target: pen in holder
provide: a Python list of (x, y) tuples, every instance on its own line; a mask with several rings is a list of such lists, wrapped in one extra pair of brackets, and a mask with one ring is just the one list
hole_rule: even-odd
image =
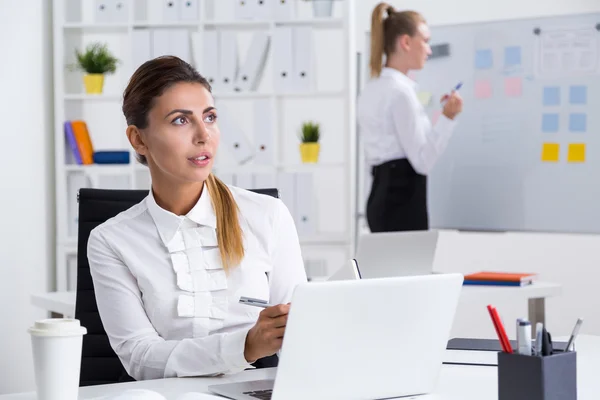
[(568, 352), (556, 352), (547, 356), (526, 355), (502, 352), (498, 352), (498, 400), (577, 400), (577, 392), (576, 351)]

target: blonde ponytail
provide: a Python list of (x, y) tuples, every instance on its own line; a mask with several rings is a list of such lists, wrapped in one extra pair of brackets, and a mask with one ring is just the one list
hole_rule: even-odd
[(397, 11), (390, 5), (384, 2), (381, 2), (373, 9), (371, 22), (370, 67), (371, 77), (377, 77), (381, 74), (384, 53), (387, 57), (395, 51), (396, 39), (400, 36), (406, 34), (413, 37), (417, 32), (419, 23), (424, 23), (426, 22), (422, 15), (414, 11)]
[(381, 2), (374, 9), (372, 13), (371, 25), (370, 48), (370, 66), (371, 76), (376, 77), (381, 74), (384, 51), (384, 43), (385, 39), (384, 28), (384, 18), (391, 6), (387, 3)]
[(234, 198), (229, 189), (225, 184), (212, 174), (210, 174), (206, 182), (210, 195), (213, 208), (216, 215), (217, 225), (217, 238), (223, 266), (226, 272), (240, 263), (244, 256), (243, 238), (242, 232), (238, 218), (239, 211)]

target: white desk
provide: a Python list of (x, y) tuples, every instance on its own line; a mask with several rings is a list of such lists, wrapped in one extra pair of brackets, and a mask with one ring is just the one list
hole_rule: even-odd
[[(516, 299), (521, 298), (529, 301), (529, 318), (534, 327), (536, 322), (541, 322), (545, 323), (545, 299), (549, 297), (561, 295), (562, 288), (560, 284), (541, 282), (536, 282), (535, 284), (525, 287), (470, 286), (464, 286), (462, 290), (461, 301), (465, 301), (480, 300), (492, 303), (504, 298)], [(75, 301), (76, 297), (75, 292), (51, 292), (32, 296), (32, 303), (36, 306), (46, 310), (52, 312), (68, 317), (73, 317), (75, 310)]]
[[(275, 378), (275, 369), (246, 371), (235, 376), (216, 378), (177, 378), (97, 386), (81, 388), (79, 400), (90, 400), (118, 394), (130, 389), (149, 389), (160, 393), (168, 399), (173, 399), (187, 392), (207, 392), (207, 386), (212, 384), (259, 379)], [(497, 367), (443, 365), (440, 376), (438, 387), (435, 395), (416, 397), (415, 400), (497, 400)], [(578, 353), (577, 370), (578, 400), (598, 400), (600, 393), (600, 380), (597, 375), (600, 370), (600, 337), (580, 335), (576, 343)], [(35, 392), (0, 396), (0, 400), (36, 400)], [(561, 341), (566, 338), (556, 338)]]

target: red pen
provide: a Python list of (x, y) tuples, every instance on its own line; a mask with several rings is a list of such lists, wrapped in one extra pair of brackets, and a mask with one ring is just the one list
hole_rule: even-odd
[(489, 312), (501, 344), (503, 351), (507, 353), (513, 353), (513, 350), (503, 325), (496, 308), (490, 305), (487, 306)]

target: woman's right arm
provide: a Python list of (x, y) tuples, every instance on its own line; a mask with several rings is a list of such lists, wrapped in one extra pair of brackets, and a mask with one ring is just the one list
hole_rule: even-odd
[(99, 230), (94, 230), (90, 235), (87, 248), (90, 270), (93, 280), (98, 308), (104, 328), (115, 351), (129, 375), (137, 380), (154, 379), (173, 377), (210, 375), (240, 371), (250, 367), (244, 355), (246, 338), (248, 329), (228, 333), (214, 334), (206, 337), (177, 340), (165, 340), (159, 336), (149, 319), (145, 311), (140, 291), (135, 278)]

